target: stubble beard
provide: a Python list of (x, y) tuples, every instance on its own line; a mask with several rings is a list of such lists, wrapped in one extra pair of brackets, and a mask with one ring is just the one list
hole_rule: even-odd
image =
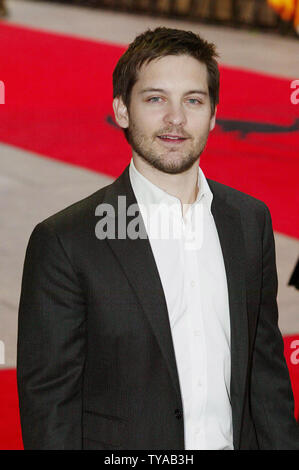
[[(180, 157), (176, 156), (178, 151), (175, 145), (168, 150), (156, 150), (150, 147), (153, 146), (158, 146), (158, 142), (151, 143), (150, 139), (140, 132), (132, 122), (128, 129), (129, 141), (133, 151), (152, 167), (164, 173), (173, 174), (180, 174), (190, 169), (200, 157), (206, 145), (208, 137), (208, 133), (199, 143), (198, 147), (184, 152), (182, 149)], [(171, 158), (171, 154), (175, 152), (176, 154), (175, 158)]]

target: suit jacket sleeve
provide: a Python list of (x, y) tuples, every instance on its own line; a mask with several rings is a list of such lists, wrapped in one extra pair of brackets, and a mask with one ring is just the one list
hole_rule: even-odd
[(60, 240), (49, 224), (43, 222), (36, 226), (31, 235), (27, 248), (24, 266), (19, 310), (18, 327), (17, 374), (22, 435), (25, 449), (82, 449), (82, 375), (84, 365), (85, 333), (85, 304), (77, 276)]
[(285, 360), (283, 339), (278, 327), (278, 309), (276, 300), (278, 283), (275, 256), (275, 245), (270, 212), (266, 206), (265, 211), (265, 220), (263, 238), (263, 262), (262, 285), (259, 315), (253, 355), (251, 382), (251, 407), (256, 429), (258, 442), (261, 449), (268, 449), (289, 450), (299, 449), (299, 426), (294, 419), (294, 402), (287, 364)]

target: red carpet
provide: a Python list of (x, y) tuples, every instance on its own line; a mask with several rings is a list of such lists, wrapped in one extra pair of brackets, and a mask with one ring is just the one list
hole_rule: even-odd
[[(117, 177), (129, 161), (130, 151), (120, 130), (107, 123), (106, 118), (112, 114), (112, 71), (124, 49), (123, 47), (20, 27), (1, 22), (0, 27), (0, 78), (5, 84), (5, 105), (0, 106), (0, 141), (29, 150), (41, 155), (84, 167)], [(299, 106), (291, 103), (290, 80), (235, 69), (222, 66), (221, 71), (221, 100), (218, 113), (218, 125), (210, 137), (207, 148), (200, 164), (208, 176), (264, 200), (269, 206), (272, 214), (274, 230), (299, 238), (299, 220), (298, 216), (299, 196), (298, 190), (299, 152)]]
[[(18, 407), (18, 401), (16, 381), (16, 373), (15, 369), (11, 369), (7, 370), (0, 370), (0, 450), (23, 450), (20, 426)], [(284, 338), (285, 348), (285, 356), (288, 364), (293, 390), (295, 401), (295, 416), (298, 421), (299, 419), (299, 335), (295, 336), (287, 336)]]
[(9, 369), (7, 370), (0, 370), (0, 450), (16, 450), (23, 449), (20, 424), (16, 378), (16, 373), (15, 369)]

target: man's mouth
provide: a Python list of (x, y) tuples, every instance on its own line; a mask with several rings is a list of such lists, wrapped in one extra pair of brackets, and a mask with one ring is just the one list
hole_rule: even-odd
[(161, 135), (157, 137), (162, 141), (165, 142), (175, 143), (173, 144), (181, 143), (186, 140), (188, 139), (182, 136), (177, 135), (173, 135), (165, 134), (166, 135)]

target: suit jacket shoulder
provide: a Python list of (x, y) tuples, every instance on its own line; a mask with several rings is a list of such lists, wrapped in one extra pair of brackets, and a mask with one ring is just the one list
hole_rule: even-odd
[(259, 210), (268, 209), (267, 205), (261, 200), (244, 192), (243, 192), (232, 187), (216, 181), (215, 180), (207, 179), (209, 185), (213, 193), (216, 194), (222, 198), (227, 200), (227, 202), (240, 209), (248, 207), (253, 207)]
[(213, 180), (207, 179), (209, 185), (217, 201), (218, 206), (221, 206), (222, 201), (226, 204), (239, 212), (243, 228), (247, 230), (248, 226), (256, 227), (256, 223), (260, 228), (263, 228), (266, 220), (270, 221), (272, 226), (272, 220), (269, 208), (265, 202), (253, 196), (229, 186)]
[(77, 201), (40, 221), (37, 225), (38, 226), (42, 225), (59, 233), (77, 232), (82, 229), (86, 228), (86, 224), (90, 223), (90, 221), (95, 219), (95, 210), (97, 206), (103, 202), (107, 190), (113, 183), (102, 188), (82, 199)]

